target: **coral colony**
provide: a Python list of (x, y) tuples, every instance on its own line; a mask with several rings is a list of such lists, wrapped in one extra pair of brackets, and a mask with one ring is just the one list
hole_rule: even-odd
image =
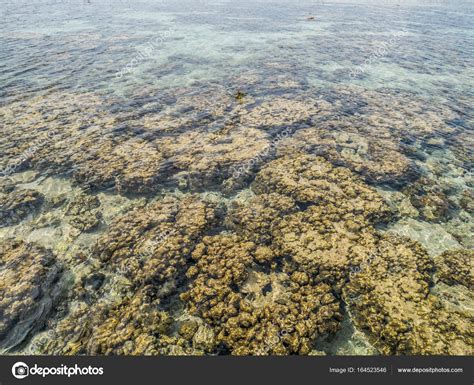
[[(447, 88), (444, 76), (431, 81), (432, 93), (410, 89), (413, 78), (378, 83), (374, 71), (392, 60), (399, 45), (406, 44), (399, 77), (415, 68), (430, 80), (446, 54), (435, 55), (420, 68), (412, 58), (419, 54), (410, 44), (422, 44), (421, 50), (433, 48), (429, 43), (410, 40), (417, 32), (407, 23), (381, 51), (366, 47), (356, 52), (369, 58), (367, 63), (352, 52), (354, 65), (345, 61), (344, 44), (360, 47), (357, 35), (339, 40), (313, 34), (322, 28), (333, 34), (330, 24), (320, 27), (321, 15), (310, 20), (288, 13), (290, 35), (296, 22), (313, 39), (304, 43), (322, 52), (303, 55), (297, 38), (288, 43), (280, 34), (272, 43), (278, 51), (266, 56), (249, 42), (247, 47), (215, 38), (219, 48), (209, 60), (211, 46), (198, 39), (211, 39), (199, 21), (181, 15), (158, 36), (129, 36), (126, 29), (111, 37), (104, 31), (106, 64), (86, 56), (104, 46), (98, 36), (64, 38), (94, 65), (107, 65), (110, 83), (89, 80), (90, 88), (47, 87), (39, 80), (11, 81), (2, 92), (0, 158), (0, 348), (5, 353), (60, 355), (321, 355), (326, 354), (401, 355), (473, 355), (473, 262), (474, 196), (472, 172), (472, 117), (468, 116), (469, 100), (461, 85)], [(241, 56), (229, 58), (224, 52), (245, 52), (246, 48), (254, 52), (249, 67)], [(225, 73), (204, 80), (213, 59)], [(313, 59), (341, 64), (327, 74), (322, 63), (310, 68)], [(269, 36), (281, 28), (273, 24), (252, 30)], [(136, 59), (132, 42), (149, 45)], [(230, 32), (245, 40), (245, 23)], [(20, 38), (37, 45), (36, 35), (24, 32)], [(184, 33), (182, 27), (199, 23), (195, 33)], [(64, 70), (72, 77), (80, 66)], [(82, 76), (98, 76), (91, 67)], [(114, 57), (128, 48), (131, 55)], [(154, 83), (168, 78), (168, 85)]]

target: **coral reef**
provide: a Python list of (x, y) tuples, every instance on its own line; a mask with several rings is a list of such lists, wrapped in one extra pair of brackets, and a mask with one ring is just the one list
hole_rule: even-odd
[(281, 98), (274, 98), (258, 105), (248, 110), (243, 108), (238, 112), (240, 125), (258, 128), (272, 131), (297, 124), (298, 126), (303, 124), (310, 125), (312, 117), (318, 114), (324, 114), (328, 115), (328, 111), (330, 108), (330, 104), (326, 102), (307, 99), (303, 101)]
[(0, 243), (0, 312), (1, 316), (0, 329), (0, 348), (7, 350), (13, 349), (25, 341), (29, 336), (42, 327), (54, 307), (60, 299), (64, 286), (61, 280), (63, 269), (51, 252), (39, 246), (21, 241), (10, 240)]
[(240, 165), (250, 161), (266, 151), (269, 144), (268, 134), (253, 128), (237, 127), (228, 131), (224, 130), (215, 132), (205, 133), (196, 132), (183, 134), (178, 140), (174, 139), (169, 141), (171, 168), (175, 170), (175, 175), (172, 179), (187, 177), (189, 182), (187, 187), (192, 190), (201, 189), (205, 186), (215, 186), (232, 177), (233, 170)]
[(370, 226), (370, 222), (389, 217), (389, 210), (379, 195), (347, 169), (337, 167), (320, 157), (302, 155), (276, 159), (262, 168), (251, 187), (257, 195), (244, 203), (236, 201), (227, 214), (226, 223), (236, 234), (205, 237), (192, 254), (196, 264), (188, 269), (187, 275), (191, 280), (190, 289), (180, 297), (189, 304), (191, 313), (198, 315), (217, 330), (217, 338), (234, 354), (309, 354), (316, 338), (336, 331), (342, 318), (340, 310), (341, 302), (335, 295), (348, 278), (351, 267), (361, 264), (369, 258), (377, 239), (375, 232)]
[[(280, 151), (304, 151), (324, 156), (336, 165), (344, 165), (365, 176), (369, 182), (402, 185), (418, 177), (418, 171), (414, 163), (407, 156), (436, 133), (453, 135), (459, 131), (444, 122), (454, 117), (448, 110), (443, 109), (435, 114), (421, 101), (407, 97), (410, 102), (401, 101), (400, 95), (364, 90), (354, 87), (336, 87), (328, 91), (321, 91), (318, 99), (309, 93), (296, 98), (274, 97), (268, 99), (236, 98), (241, 91), (233, 86), (228, 88), (210, 86), (203, 89), (184, 88), (171, 90), (161, 95), (159, 101), (148, 100), (143, 110), (136, 112), (130, 107), (116, 112), (113, 100), (104, 101), (93, 94), (70, 94), (51, 93), (42, 98), (12, 103), (8, 109), (1, 108), (0, 113), (9, 127), (15, 125), (16, 131), (11, 141), (15, 146), (0, 142), (6, 160), (22, 159), (18, 168), (32, 167), (38, 170), (71, 173), (79, 185), (98, 189), (114, 187), (117, 191), (146, 193), (155, 191), (167, 184), (179, 184), (182, 177), (192, 175), (200, 188), (220, 185), (232, 175), (231, 169), (251, 161), (267, 149), (272, 136), (285, 129), (297, 134), (278, 145)], [(53, 116), (43, 114), (48, 105), (55, 105)], [(399, 111), (391, 110), (387, 116), (387, 103), (396, 105)], [(413, 138), (410, 143), (401, 143), (399, 137)], [(8, 168), (10, 161), (0, 166)]]
[[(0, 142), (0, 147), (3, 153), (0, 163), (3, 169), (17, 171), (28, 166), (34, 166), (39, 169), (49, 168), (54, 165), (56, 173), (66, 170), (70, 165), (69, 156), (76, 151), (85, 151), (82, 147), (83, 136), (90, 137), (93, 131), (97, 131), (95, 125), (100, 123), (105, 131), (110, 128), (113, 119), (102, 117), (99, 113), (101, 102), (99, 98), (93, 94), (52, 93), (12, 103), (5, 107), (0, 107), (0, 115), (5, 123), (5, 127), (15, 127)], [(95, 139), (100, 140), (100, 134), (96, 132)], [(54, 105), (54, 111), (50, 107)]]
[(171, 326), (174, 321), (166, 309), (167, 303), (183, 279), (185, 269), (190, 259), (190, 253), (203, 234), (218, 220), (219, 208), (194, 196), (185, 196), (181, 198), (171, 197), (156, 201), (145, 207), (138, 208), (114, 220), (107, 232), (99, 238), (93, 249), (92, 258), (86, 261), (89, 265), (71, 293), (69, 311), (55, 324), (50, 336), (37, 343), (39, 351), (61, 354), (125, 354), (130, 355), (181, 354), (202, 354), (203, 350), (192, 347), (200, 344), (192, 342), (199, 337), (189, 339), (171, 336)]
[[(322, 158), (306, 156), (284, 157), (271, 162), (258, 173), (252, 187), (257, 194), (264, 193), (248, 201), (249, 207), (241, 210), (244, 221), (233, 210), (229, 211), (232, 223), (237, 223), (236, 232), (261, 240), (260, 232), (264, 233), (270, 248), (270, 255), (286, 256), (282, 271), (289, 274), (295, 269), (303, 274), (295, 276), (304, 284), (310, 277), (313, 284), (329, 285), (332, 292), (346, 300), (357, 326), (367, 333), (371, 341), (383, 354), (466, 354), (472, 345), (472, 336), (468, 329), (473, 317), (467, 312), (449, 310), (437, 296), (429, 293), (434, 267), (425, 250), (417, 243), (390, 235), (380, 235), (373, 227), (374, 221), (390, 219), (388, 212), (380, 196), (345, 169), (334, 167)], [(273, 209), (270, 198), (265, 194), (270, 191), (279, 191), (295, 200), (300, 211), (282, 213), (272, 213), (273, 221), (269, 224), (256, 226), (250, 208), (254, 207), (258, 219), (259, 198)], [(247, 232), (240, 228), (248, 226)]]
[[(310, 90), (281, 63), (265, 63), (272, 74), (266, 79), (248, 73), (231, 80), (229, 88), (202, 84), (165, 90), (154, 95), (145, 86), (127, 104), (104, 94), (47, 92), (41, 97), (20, 99), (0, 108), (0, 115), (11, 135), (0, 140), (2, 178), (0, 185), (0, 235), (36, 240), (47, 234), (61, 262), (48, 250), (22, 241), (5, 241), (0, 248), (3, 289), (0, 347), (16, 351), (27, 343), (32, 353), (59, 354), (181, 355), (222, 354), (248, 355), (323, 354), (316, 341), (334, 341), (350, 330), (364, 351), (385, 354), (469, 354), (473, 351), (468, 289), (473, 287), (471, 250), (444, 250), (462, 247), (448, 232), (469, 248), (472, 223), (472, 190), (459, 168), (470, 164), (469, 150), (451, 144), (469, 140), (461, 126), (452, 124), (457, 115), (448, 107), (435, 107), (407, 92), (369, 91), (353, 85)], [(74, 283), (62, 305), (58, 303), (65, 275), (60, 264), (66, 264)], [(77, 186), (59, 191), (43, 182), (59, 175)], [(11, 227), (42, 206), (42, 215), (23, 226)], [(453, 148), (450, 160), (443, 163), (445, 146)], [(408, 235), (411, 239), (381, 232), (381, 228)], [(448, 290), (461, 287), (458, 295)]]
[(285, 217), (276, 228), (274, 234), (276, 243), (284, 254), (292, 256), (292, 260), (300, 266), (318, 282), (324, 282), (330, 285), (336, 292), (340, 292), (350, 273), (371, 259), (377, 240), (377, 236), (374, 230), (363, 217), (351, 219), (339, 219), (337, 211), (328, 206), (312, 206), (305, 211)]
[[(391, 93), (386, 90), (372, 91), (353, 86), (339, 86), (320, 90), (317, 104), (320, 108), (315, 114), (312, 108), (308, 127), (303, 127), (279, 146), (279, 152), (284, 155), (299, 152), (305, 152), (315, 155), (321, 155), (336, 165), (343, 165), (364, 176), (369, 183), (386, 184), (398, 187), (417, 179), (420, 173), (417, 165), (413, 160), (422, 155), (428, 142), (440, 135), (453, 137), (464, 134), (462, 130), (446, 123), (455, 118), (455, 114), (448, 108), (443, 106), (430, 107), (426, 101), (401, 92)], [(387, 104), (394, 107), (387, 110)]]
[[(211, 119), (199, 120), (192, 130), (186, 129), (191, 125), (188, 120), (204, 112), (193, 106), (204, 104), (202, 108), (214, 107), (219, 104), (205, 102), (206, 95), (182, 95), (171, 111), (166, 110), (158, 112), (146, 113), (139, 118), (128, 115), (106, 115), (105, 107), (97, 97), (86, 94), (70, 95), (52, 94), (40, 99), (33, 99), (26, 102), (11, 103), (8, 110), (0, 109), (7, 126), (15, 124), (17, 131), (9, 139), (15, 146), (0, 142), (0, 149), (6, 154), (2, 160), (25, 158), (18, 167), (13, 167), (8, 161), (0, 166), (17, 171), (28, 166), (45, 172), (70, 173), (76, 182), (85, 188), (101, 189), (114, 187), (120, 193), (146, 193), (156, 191), (169, 184), (177, 185), (184, 175), (193, 175), (201, 189), (207, 185), (215, 186), (231, 176), (231, 168), (250, 160), (262, 152), (268, 145), (267, 134), (254, 128), (238, 126), (230, 120), (214, 130), (207, 129)], [(54, 117), (43, 117), (42, 112), (49, 104), (54, 104), (57, 110)], [(161, 129), (173, 116), (175, 126), (170, 126), (171, 133)], [(123, 125), (122, 119), (131, 121), (131, 126)], [(182, 115), (176, 127), (176, 114)], [(135, 124), (141, 127), (136, 133), (133, 128)], [(29, 139), (40, 136), (37, 142)], [(229, 98), (221, 93), (220, 98)], [(35, 117), (29, 121), (26, 116)], [(43, 127), (47, 122), (48, 130)]]
[(149, 288), (145, 287), (138, 291), (129, 299), (119, 300), (117, 304), (98, 301), (92, 306), (84, 302), (73, 303), (68, 316), (57, 323), (47, 338), (41, 338), (36, 343), (40, 352), (68, 355), (83, 354), (95, 355), (100, 354), (144, 355), (159, 354), (160, 344), (159, 336), (167, 332), (171, 322), (170, 316), (165, 312), (158, 309), (159, 301), (155, 300)]
[[(291, 261), (295, 263), (316, 281), (330, 285), (335, 292), (340, 292), (351, 271), (370, 259), (379, 238), (371, 224), (381, 220), (388, 221), (392, 215), (380, 195), (347, 169), (333, 166), (323, 158), (307, 155), (294, 157), (283, 157), (270, 163), (260, 171), (252, 185), (253, 190), (258, 193), (276, 190), (295, 199), (301, 211), (287, 213), (281, 212), (275, 216), (271, 226), (272, 245), (278, 250), (279, 254), (291, 256)], [(253, 233), (257, 233), (257, 228), (252, 228)], [(265, 193), (261, 197), (265, 199)]]
[(39, 208), (43, 204), (44, 196), (39, 192), (32, 190), (15, 190), (8, 193), (0, 193), (0, 227), (9, 226), (16, 224), (23, 220), (30, 214)]
[(182, 199), (167, 197), (146, 207), (135, 210), (115, 220), (110, 226), (108, 232), (101, 237), (94, 248), (94, 252), (109, 269), (124, 275), (132, 281), (135, 285), (139, 286), (144, 282), (152, 282), (160, 287), (163, 292), (176, 285), (175, 280), (180, 278), (180, 273), (186, 265), (193, 247), (211, 226), (216, 224), (219, 208), (212, 204), (201, 200), (195, 196), (189, 196)]
[(357, 326), (368, 333), (376, 347), (384, 354), (436, 354), (441, 355), (472, 354), (473, 336), (471, 328), (473, 315), (466, 312), (448, 311), (437, 297), (430, 293), (431, 277), (434, 267), (426, 252), (419, 244), (400, 237), (384, 236), (377, 246), (377, 261), (368, 265), (352, 277), (344, 292), (349, 304), (349, 308)]
[(350, 127), (346, 128), (342, 123), (337, 122), (337, 127), (343, 130), (328, 130), (325, 123), (317, 126), (300, 130), (279, 148), (280, 154), (289, 154), (304, 151), (309, 153), (323, 156), (335, 164), (345, 166), (361, 174), (371, 183), (386, 183), (394, 185), (404, 184), (415, 179), (418, 175), (415, 165), (402, 152), (396, 140), (390, 137), (386, 138), (368, 138), (365, 133), (351, 132)]
[(418, 210), (422, 219), (433, 222), (445, 221), (450, 218), (451, 212), (456, 208), (456, 204), (448, 198), (447, 194), (437, 185), (432, 181), (427, 178), (421, 178), (404, 189), (403, 193), (409, 197), (413, 206)]
[(252, 189), (257, 193), (265, 193), (277, 191), (281, 194), (291, 196), (299, 205), (313, 205), (324, 206), (326, 210), (334, 209), (335, 213), (349, 217), (349, 213), (354, 220), (359, 215), (366, 218), (386, 220), (390, 211), (379, 194), (346, 168), (334, 166), (323, 158), (309, 155), (301, 155), (299, 156), (288, 156), (279, 158), (262, 168), (252, 185)]
[(383, 196), (385, 201), (394, 212), (398, 216), (402, 218), (406, 217), (417, 218), (419, 217), (419, 213), (417, 209), (413, 206), (409, 198), (401, 192), (392, 190), (383, 189), (379, 188), (377, 191)]
[(436, 265), (438, 278), (442, 281), (450, 285), (455, 284), (463, 285), (472, 290), (474, 289), (474, 251), (466, 249), (459, 249), (455, 250), (449, 250), (436, 257), (435, 261)]
[(101, 217), (101, 213), (98, 209), (100, 205), (100, 201), (97, 197), (84, 194), (81, 194), (76, 197), (67, 205), (65, 213), (68, 223), (75, 228), (83, 232), (91, 231), (99, 225)]
[(227, 227), (241, 234), (247, 239), (251, 240), (259, 244), (270, 244), (272, 239), (271, 231), (275, 224), (285, 215), (299, 210), (294, 200), (290, 197), (276, 193), (260, 194), (241, 202), (233, 201), (226, 218), (226, 223)]
[[(198, 262), (188, 270), (187, 276), (193, 279), (190, 289), (180, 297), (189, 303), (191, 312), (198, 314), (208, 323), (216, 329), (218, 342), (223, 343), (234, 355), (263, 354), (287, 354), (292, 353), (309, 354), (313, 340), (319, 335), (335, 331), (341, 318), (338, 302), (332, 294), (329, 286), (324, 284), (314, 284), (308, 275), (296, 270), (291, 274), (284, 275), (283, 282), (279, 282), (278, 287), (283, 290), (274, 298), (268, 293), (263, 301), (258, 301), (263, 289), (257, 284), (253, 291), (244, 289), (250, 276), (249, 270), (262, 268), (276, 258), (270, 249), (242, 239), (235, 235), (219, 235), (211, 237), (205, 237), (193, 253), (193, 259)], [(272, 292), (278, 288), (271, 283), (266, 291)]]

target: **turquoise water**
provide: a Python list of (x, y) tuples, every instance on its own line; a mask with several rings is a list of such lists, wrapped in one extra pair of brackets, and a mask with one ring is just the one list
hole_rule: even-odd
[[(452, 1), (426, 2), (372, 2), (364, 3), (301, 1), (296, 2), (274, 1), (241, 2), (221, 1), (53, 1), (3, 2), (1, 76), (4, 98), (38, 92), (42, 89), (61, 89), (72, 87), (127, 96), (144, 85), (158, 89), (212, 82), (225, 83), (227, 79), (242, 73), (255, 73), (269, 83), (273, 77), (284, 74), (306, 87), (321, 87), (340, 84), (353, 84), (374, 89), (386, 88), (401, 89), (453, 103), (457, 94), (468, 94), (472, 84), (472, 3)], [(393, 33), (407, 31), (387, 49), (387, 53), (370, 64), (370, 70), (352, 80), (350, 73), (354, 66), (361, 65), (382, 43), (389, 43)], [(154, 46), (149, 56), (134, 67), (133, 75), (117, 80), (114, 75), (129, 63), (148, 42), (153, 42), (167, 31), (170, 35)], [(278, 68), (274, 63), (284, 64), (285, 68)]]
[[(427, 293), (442, 300), (448, 314), (473, 314), (472, 286), (456, 275), (472, 277), (472, 251), (474, 247), (473, 106), (474, 65), (473, 8), (472, 1), (369, 1), (93, 0), (0, 1), (2, 21), (0, 28), (0, 232), (3, 282), (14, 282), (8, 297), (16, 309), (0, 327), (0, 347), (9, 351), (54, 354), (277, 354), (469, 354), (469, 350), (441, 335), (447, 327), (428, 324), (443, 342), (407, 344), (375, 340), (364, 310), (347, 297), (367, 272), (386, 285), (404, 281), (393, 272), (414, 269), (412, 278), (419, 283), (421, 265), (386, 268), (394, 275), (380, 278), (373, 262), (356, 261), (361, 250), (395, 234), (420, 244), (433, 268), (429, 271), (424, 300), (387, 306), (384, 298), (378, 311), (396, 319), (391, 310), (405, 307), (424, 320)], [(296, 343), (280, 343), (283, 335), (304, 327), (288, 317), (289, 327), (261, 316), (249, 335), (263, 333), (265, 342), (277, 330), (276, 342), (255, 348), (256, 341), (228, 340), (229, 325), (203, 311), (202, 304), (217, 306), (199, 290), (218, 275), (209, 271), (227, 257), (230, 261), (219, 268), (230, 269), (255, 251), (231, 250), (243, 241), (270, 248), (276, 255), (274, 264), (257, 257), (239, 267), (246, 275), (222, 290), (251, 300), (252, 309), (283, 304), (295, 273), (308, 274), (311, 290), (327, 290), (338, 309), (331, 320), (315, 320), (307, 335), (301, 331)], [(24, 242), (38, 269), (14, 275), (12, 261), (26, 253), (9, 241)], [(197, 261), (208, 236), (226, 246), (199, 258), (212, 261), (205, 268)], [(322, 206), (314, 217), (326, 219), (324, 227), (295, 225), (296, 216), (309, 221), (311, 208)], [(317, 174), (330, 168), (343, 167), (352, 177)], [(199, 199), (209, 212), (201, 217), (188, 200)], [(327, 242), (333, 242), (321, 256), (314, 249)], [(361, 275), (351, 276), (354, 265), (366, 266)], [(300, 261), (305, 256), (318, 266), (316, 270)], [(120, 329), (112, 343), (106, 331)], [(465, 254), (451, 263), (453, 249)], [(389, 217), (377, 202), (379, 198), (392, 213)], [(225, 310), (243, 313), (244, 304)], [(112, 320), (123, 318), (125, 325), (115, 327)], [(339, 246), (350, 244), (346, 257)], [(273, 193), (284, 199), (273, 205)], [(42, 255), (51, 250), (54, 263)], [(395, 240), (392, 249), (405, 250)], [(306, 304), (295, 312), (305, 314)]]

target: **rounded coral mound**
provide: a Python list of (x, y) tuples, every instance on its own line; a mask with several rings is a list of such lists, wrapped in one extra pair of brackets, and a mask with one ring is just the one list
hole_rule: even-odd
[(226, 220), (227, 227), (242, 235), (246, 238), (260, 244), (272, 243), (272, 230), (276, 223), (283, 218), (284, 215), (298, 211), (300, 211), (294, 199), (290, 197), (276, 193), (260, 194), (253, 197), (244, 202), (234, 202), (228, 212)]
[(60, 354), (171, 354), (175, 353), (202, 354), (202, 350), (197, 350), (185, 339), (171, 336), (170, 330), (173, 320), (166, 308), (184, 277), (185, 269), (190, 259), (190, 254), (196, 244), (212, 224), (216, 223), (220, 209), (194, 196), (187, 196), (180, 199), (171, 197), (159, 200), (116, 219), (111, 225), (109, 231), (98, 240), (88, 261), (84, 278), (76, 284), (70, 295), (70, 306), (64, 318), (58, 320), (45, 335), (32, 342), (37, 351)]
[(1, 315), (0, 328), (0, 348), (7, 350), (14, 348), (23, 342), (29, 336), (43, 327), (46, 320), (59, 300), (64, 286), (62, 279), (62, 267), (51, 252), (41, 247), (21, 241), (10, 240), (0, 243), (0, 311)]
[(455, 284), (463, 285), (471, 290), (474, 290), (474, 251), (467, 249), (460, 249), (456, 250), (449, 250), (436, 257), (435, 261), (437, 269), (437, 274), (440, 280), (450, 285)]
[(464, 312), (448, 310), (436, 296), (430, 293), (434, 265), (424, 249), (417, 243), (401, 238), (386, 236), (381, 239), (377, 247), (375, 260), (351, 278), (344, 291), (352, 315), (357, 326), (367, 332), (375, 346), (384, 354), (424, 354), (445, 355), (472, 354), (473, 338), (471, 327), (474, 315)]
[(256, 193), (268, 193), (275, 191), (292, 198), (303, 208), (307, 205), (313, 205), (324, 206), (326, 210), (332, 210), (334, 214), (348, 215), (356, 216), (361, 215), (367, 218), (385, 218), (389, 214), (389, 210), (380, 195), (372, 188), (368, 186), (348, 169), (343, 167), (336, 167), (321, 157), (308, 155), (282, 157), (271, 162), (262, 169), (255, 178), (252, 188)]
[(251, 188), (257, 195), (243, 203), (236, 202), (227, 213), (226, 224), (236, 234), (225, 234), (204, 238), (192, 254), (196, 264), (188, 269), (187, 276), (191, 279), (190, 288), (180, 296), (189, 306), (191, 313), (198, 315), (217, 330), (217, 340), (234, 354), (309, 354), (317, 337), (336, 332), (342, 319), (340, 290), (348, 280), (352, 267), (361, 265), (376, 248), (378, 237), (370, 224), (389, 216), (389, 211), (378, 194), (347, 169), (333, 166), (323, 158), (307, 155), (278, 158), (261, 168)]
[(99, 211), (100, 201), (96, 196), (90, 196), (85, 194), (81, 194), (76, 197), (67, 205), (65, 214), (68, 218), (67, 219), (69, 224), (81, 231), (91, 231), (99, 225), (101, 217), (101, 212)]
[(283, 144), (279, 150), (281, 154), (293, 153), (303, 151), (309, 153), (323, 156), (334, 164), (347, 167), (363, 176), (371, 183), (382, 184), (402, 185), (417, 178), (419, 174), (414, 163), (405, 155), (396, 139), (391, 137), (368, 138), (366, 134), (350, 129), (341, 128), (341, 122), (334, 122), (338, 129), (328, 130), (325, 126), (327, 122), (318, 126), (300, 130)]
[(217, 207), (205, 202), (194, 196), (179, 199), (171, 197), (160, 200), (144, 208), (138, 209), (118, 219), (112, 223), (108, 232), (97, 241), (94, 252), (108, 269), (124, 275), (138, 286), (145, 282), (152, 282), (157, 285), (163, 285), (162, 290), (166, 288), (165, 283), (174, 286), (180, 278), (194, 245), (216, 221), (219, 211)]
[(12, 192), (4, 194), (0, 193), (0, 227), (9, 226), (19, 223), (21, 221), (36, 210), (43, 204), (44, 198), (42, 194), (34, 190), (15, 190)]
[(143, 355), (160, 354), (159, 349), (166, 345), (160, 341), (160, 335), (164, 335), (168, 331), (171, 321), (169, 314), (158, 309), (159, 301), (153, 297), (151, 289), (146, 287), (139, 290), (129, 298), (117, 299), (112, 302), (97, 300), (91, 305), (82, 301), (72, 303), (69, 315), (57, 323), (53, 329), (33, 340), (33, 345), (37, 351), (64, 355), (87, 354), (93, 355), (102, 354)]
[[(461, 307), (451, 308), (432, 288), (437, 278), (449, 284), (472, 284), (472, 275), (469, 269), (471, 254), (467, 251), (446, 252), (434, 261), (419, 243), (403, 238), (381, 233), (375, 226), (393, 219), (392, 213), (378, 192), (354, 172), (322, 157), (308, 154), (293, 154), (279, 157), (261, 166), (249, 189), (231, 198), (225, 198), (220, 194), (184, 194), (176, 191), (148, 201), (107, 223), (105, 232), (86, 236), (95, 236), (90, 257), (73, 269), (77, 275), (73, 289), (69, 293), (68, 306), (60, 308), (44, 332), (35, 336), (30, 344), (31, 351), (52, 354), (219, 354), (252, 355), (314, 354), (318, 351), (317, 341), (337, 334), (344, 318), (366, 336), (381, 354), (465, 354), (471, 352), (472, 338), (469, 327), (473, 316)], [(100, 200), (83, 192), (69, 202), (64, 211), (66, 222), (85, 231), (93, 229), (100, 217)]]
[[(285, 274), (280, 274), (278, 258), (271, 249), (240, 238), (235, 235), (220, 235), (204, 238), (193, 253), (193, 259), (198, 262), (189, 269), (187, 275), (193, 280), (189, 290), (180, 296), (190, 304), (190, 311), (199, 315), (217, 331), (217, 341), (224, 344), (235, 355), (285, 354), (294, 353), (308, 354), (316, 337), (337, 330), (341, 316), (338, 302), (331, 292), (331, 288), (324, 284), (316, 284), (307, 273), (297, 270), (297, 266), (285, 266)], [(252, 283), (253, 276), (257, 277)]]

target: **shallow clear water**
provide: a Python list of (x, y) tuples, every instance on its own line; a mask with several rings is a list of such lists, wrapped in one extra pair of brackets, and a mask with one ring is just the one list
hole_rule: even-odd
[[(267, 68), (271, 62), (285, 63), (284, 73), (308, 87), (338, 84), (354, 84), (373, 89), (384, 87), (408, 90), (452, 103), (457, 93), (468, 93), (472, 87), (472, 3), (459, 1), (433, 2), (401, 2), (363, 3), (299, 1), (295, 3), (283, 1), (138, 1), (38, 1), (2, 2), (3, 22), (0, 30), (2, 41), (1, 76), (4, 98), (38, 92), (42, 89), (61, 89), (72, 87), (124, 95), (145, 85), (158, 89), (209, 82), (224, 82), (229, 78), (246, 71), (257, 72), (266, 82), (283, 70)], [(395, 32), (407, 32), (395, 39), (384, 56), (374, 61), (367, 73), (352, 80), (350, 73), (384, 43), (388, 45)], [(133, 73), (120, 79), (115, 74), (128, 64), (148, 42), (153, 42), (166, 32), (171, 33), (154, 46), (149, 56), (133, 67)], [(307, 20), (307, 16), (314, 16), (315, 20)]]
[[(122, 282), (130, 273), (104, 264), (103, 257), (116, 251), (96, 251), (105, 238), (113, 243), (127, 232), (142, 234), (126, 242), (132, 260), (146, 270), (143, 255), (135, 250), (150, 240), (143, 222), (120, 224), (134, 209), (148, 211), (152, 205), (170, 197), (181, 200), (193, 193), (228, 213), (235, 204), (253, 205), (252, 197), (261, 194), (252, 182), (261, 170), (283, 156), (321, 155), (333, 165), (346, 167), (380, 195), (393, 213), (392, 218), (373, 225), (380, 234), (399, 234), (421, 243), (431, 259), (448, 250), (473, 248), (473, 96), (474, 74), (473, 3), (469, 1), (418, 1), (148, 0), (60, 0), (0, 1), (2, 21), (0, 28), (0, 127), (1, 209), (0, 239), (20, 239), (52, 249), (76, 284), (106, 275), (104, 290), (108, 307), (136, 293), (140, 284)], [(31, 323), (29, 331), (0, 346), (50, 353), (66, 351), (32, 341), (50, 328), (56, 340), (55, 327), (82, 298), (69, 278), (65, 291), (74, 294)], [(316, 348), (330, 354), (373, 354), (379, 346), (355, 326), (338, 287), (333, 290), (343, 311), (342, 331), (317, 343)], [(192, 262), (189, 257), (179, 271), (175, 289), (165, 293), (166, 301), (157, 307), (175, 317), (174, 334), (182, 319), (205, 315), (189, 310), (178, 296), (194, 284), (183, 274)], [(227, 217), (180, 246), (185, 254), (194, 248), (203, 235), (234, 234)], [(267, 275), (254, 266), (257, 278), (238, 290), (251, 292), (267, 279), (276, 292), (281, 276)], [(14, 195), (22, 190), (39, 192), (41, 199)], [(196, 342), (192, 347), (212, 354), (233, 351), (204, 348)], [(117, 354), (144, 353), (128, 346)], [(297, 202), (302, 213), (315, 202)], [(131, 226), (115, 233), (114, 226)], [(473, 308), (471, 297), (462, 307)], [(290, 194), (275, 187), (273, 193)], [(111, 353), (105, 348), (92, 353)]]

